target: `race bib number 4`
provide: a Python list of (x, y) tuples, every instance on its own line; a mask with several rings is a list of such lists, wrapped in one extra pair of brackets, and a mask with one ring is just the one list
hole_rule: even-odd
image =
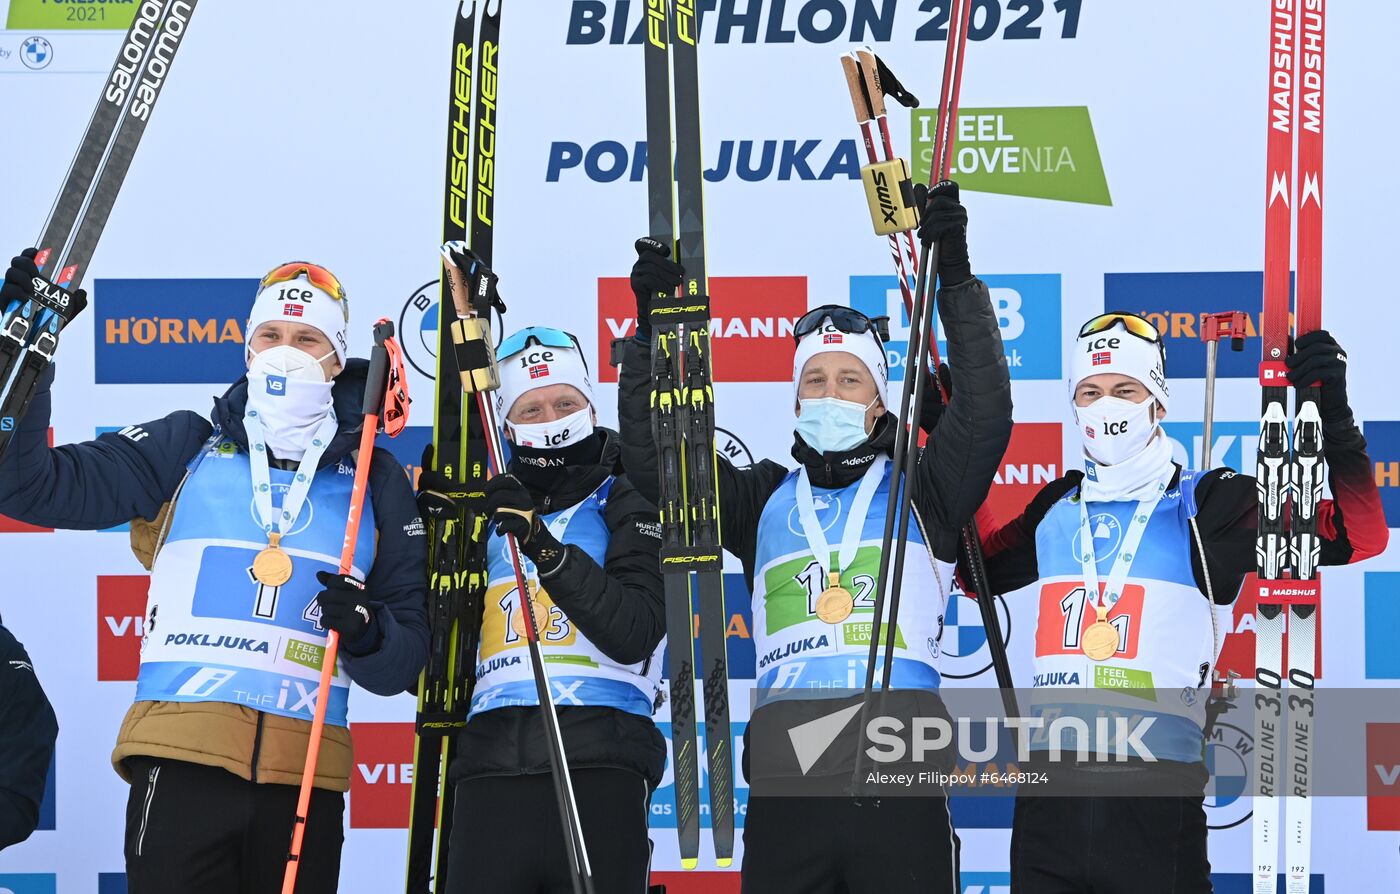
[[(1048, 584), (1041, 587), (1035, 653), (1037, 657), (1061, 655), (1083, 655), (1083, 634), (1097, 619), (1095, 606), (1097, 598), (1091, 600), (1083, 582), (1068, 581)], [(1107, 621), (1118, 630), (1118, 648), (1112, 657), (1119, 659), (1137, 658), (1145, 589), (1140, 585), (1126, 584), (1119, 600), (1108, 609)]]

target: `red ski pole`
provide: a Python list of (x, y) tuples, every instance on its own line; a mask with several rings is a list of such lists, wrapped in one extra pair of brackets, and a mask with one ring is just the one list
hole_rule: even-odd
[[(381, 414), (385, 433), (395, 437), (406, 425), (408, 401), (402, 355), (396, 340), (392, 322), (385, 317), (374, 325), (374, 340), (364, 398), (364, 420), (339, 567), (341, 575), (351, 574), (376, 433), (380, 430)], [(317, 699), (300, 788), (282, 894), (293, 894), (295, 886), (314, 778), (338, 647), (338, 632), (330, 629), (322, 662)], [(390, 402), (386, 408), (386, 393)]]

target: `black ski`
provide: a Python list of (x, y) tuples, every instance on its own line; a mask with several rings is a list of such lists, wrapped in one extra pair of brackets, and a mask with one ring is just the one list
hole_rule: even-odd
[(35, 281), (33, 301), (17, 302), (6, 308), (0, 326), (0, 388), (8, 382), (15, 365), (14, 380), (0, 405), (0, 455), (5, 451), (16, 427), (28, 408), (39, 379), (56, 352), (62, 330), (86, 305), (76, 295), (111, 211), (196, 6), (198, 0), (168, 0), (163, 5), (146, 0), (138, 8), (70, 168), (41, 235), (36, 263), (42, 272), (51, 268), (59, 273)]
[[(685, 869), (698, 866), (699, 802), (695, 734), (693, 622), (698, 598), (706, 747), (709, 771), (711, 820), (717, 866), (728, 866), (732, 858), (734, 825), (726, 639), (728, 616), (724, 606), (709, 331), (710, 313), (704, 239), (703, 172), (700, 138), (697, 47), (698, 21), (693, 0), (677, 0), (668, 11), (662, 2), (650, 3), (645, 51), (649, 224), (658, 245), (670, 243), (687, 273), (679, 295), (657, 295), (650, 316), (653, 332), (653, 427), (660, 469), (662, 549), (668, 636), (673, 758), (680, 857)], [(675, 198), (672, 202), (671, 91), (673, 80), (675, 135)], [(668, 42), (676, 49), (672, 65), (668, 59)]]
[[(429, 535), (430, 649), (428, 663), (420, 679), (411, 803), (406, 891), (410, 894), (425, 894), (445, 877), (456, 792), (446, 783), (447, 771), (456, 755), (456, 733), (464, 726), (475, 681), (474, 670), (486, 582), (485, 517), (475, 510), (487, 474), (483, 422), (462, 388), (450, 327), (456, 317), (445, 268), (440, 279), (436, 387), (432, 466), (454, 484), (447, 503), (427, 498), (420, 501)], [(474, 51), (478, 4), (461, 0), (455, 17), (451, 59), (443, 213), (443, 242), (459, 240), (468, 235), (490, 256), (492, 190), (479, 190), (483, 142), (473, 139), (473, 121), (480, 134), (483, 97), (489, 95), (491, 130), (488, 155), (494, 155), (495, 54), (499, 41), (500, 4), (482, 15), (479, 43)], [(477, 201), (486, 199), (485, 224), (479, 220)], [(474, 96), (478, 107), (477, 118), (471, 116)]]

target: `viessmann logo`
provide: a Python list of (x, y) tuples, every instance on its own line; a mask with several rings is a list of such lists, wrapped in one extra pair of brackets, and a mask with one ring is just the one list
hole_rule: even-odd
[(413, 777), (414, 725), (410, 722), (395, 723), (352, 723), (351, 730), (355, 747), (355, 764), (351, 774), (350, 803), (350, 828), (380, 828), (403, 829), (408, 827)]
[(102, 384), (230, 383), (245, 373), (243, 328), (258, 284), (256, 279), (97, 279), (94, 284), (95, 340), (95, 383)]
[[(710, 323), (713, 379), (718, 382), (790, 382), (794, 349), (793, 324), (807, 309), (807, 282), (805, 277), (715, 277), (710, 279), (712, 316)], [(617, 370), (609, 364), (612, 341), (635, 334), (636, 303), (627, 278), (604, 277), (598, 280), (599, 300), (596, 367), (602, 382), (617, 382)]]
[(97, 578), (97, 680), (102, 681), (135, 681), (138, 675), (142, 640), (147, 632), (146, 615), (149, 580), (148, 575), (102, 575)]

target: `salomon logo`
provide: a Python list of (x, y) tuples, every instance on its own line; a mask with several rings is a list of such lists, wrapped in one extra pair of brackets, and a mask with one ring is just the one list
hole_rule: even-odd
[(14, 417), (7, 416), (7, 417), (0, 418), (0, 431), (8, 432), (15, 430), (15, 421)]

